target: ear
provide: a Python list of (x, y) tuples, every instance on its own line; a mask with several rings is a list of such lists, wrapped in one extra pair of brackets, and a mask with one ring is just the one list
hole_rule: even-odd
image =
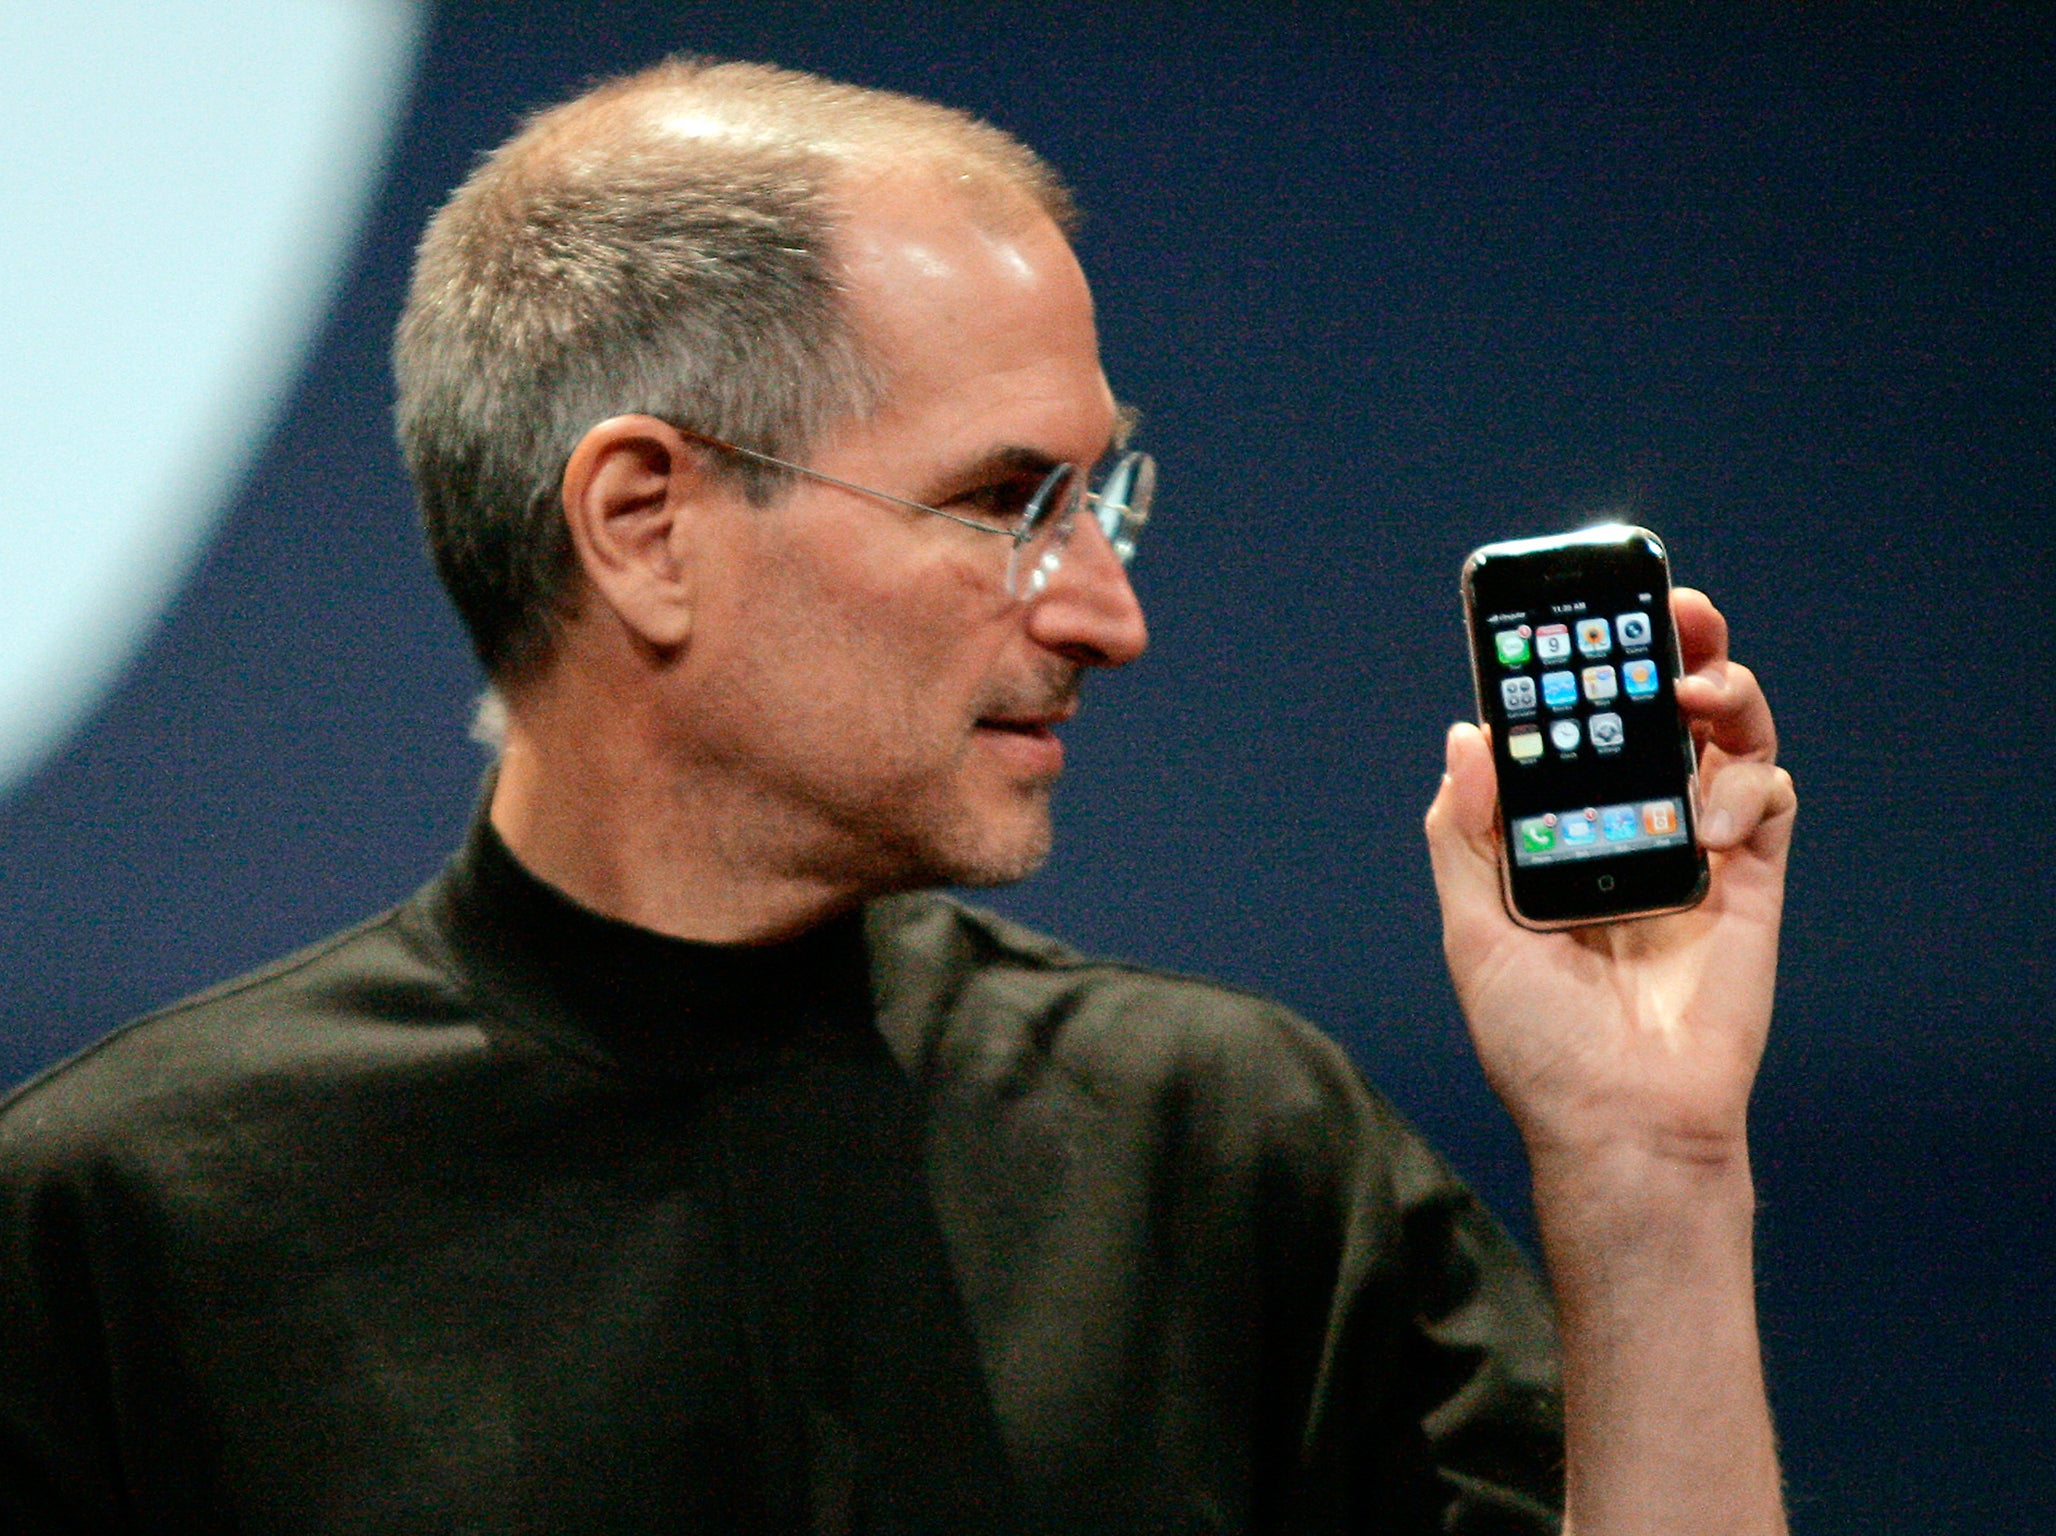
[(710, 484), (700, 457), (676, 431), (653, 416), (629, 415), (607, 419), (588, 431), (571, 454), (560, 486), (568, 530), (582, 572), (600, 601), (637, 637), (660, 650), (682, 647), (691, 633), (695, 593), (694, 533)]

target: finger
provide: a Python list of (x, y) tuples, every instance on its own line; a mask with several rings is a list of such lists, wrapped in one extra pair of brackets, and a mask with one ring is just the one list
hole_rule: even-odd
[(1426, 815), (1425, 826), (1437, 886), (1448, 921), (1465, 912), (1499, 909), (1496, 780), (1488, 738), (1477, 725), (1461, 722), (1451, 726), (1445, 742), (1446, 770), (1437, 794)]
[(1436, 818), (1439, 810), (1450, 819), (1454, 829), (1486, 857), (1495, 857), (1496, 777), (1487, 730), (1469, 722), (1452, 723), (1445, 737), (1445, 772), (1443, 782), (1429, 815)]
[(1676, 691), (1677, 703), (1701, 745), (1711, 744), (1731, 758), (1767, 763), (1775, 760), (1777, 745), (1776, 725), (1767, 700), (1752, 670), (1738, 663), (1724, 661), (1680, 678)]
[(1796, 791), (1789, 773), (1765, 761), (1729, 764), (1717, 777), (1702, 782), (1699, 842), (1710, 851), (1728, 851), (1744, 847), (1764, 856), (1781, 856), (1789, 846), (1796, 809)]
[(1683, 671), (1690, 673), (1719, 667), (1728, 657), (1728, 628), (1724, 617), (1703, 592), (1680, 586), (1671, 592), (1671, 608), (1680, 648)]

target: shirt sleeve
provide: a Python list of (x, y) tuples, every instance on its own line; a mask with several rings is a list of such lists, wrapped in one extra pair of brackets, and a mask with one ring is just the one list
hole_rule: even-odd
[(1376, 1095), (1358, 1083), (1348, 1096), (1347, 1124), (1332, 1128), (1344, 1166), (1338, 1189), (1342, 1236), (1316, 1387), (1301, 1454), (1303, 1514), (1291, 1528), (1307, 1531), (1461, 1533), (1465, 1536), (1532, 1536), (1561, 1529), (1563, 1433), (1559, 1354), (1551, 1307), (1542, 1283), (1512, 1240), (1450, 1168)]

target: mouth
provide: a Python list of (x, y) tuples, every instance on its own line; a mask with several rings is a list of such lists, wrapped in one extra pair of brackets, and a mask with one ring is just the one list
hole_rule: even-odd
[(979, 728), (1037, 738), (1053, 738), (1057, 727), (1071, 720), (1077, 713), (1076, 700), (1070, 700), (1052, 707), (1021, 711), (1002, 711), (980, 717), (976, 722)]
[(983, 716), (976, 721), (977, 734), (1001, 750), (1004, 757), (1014, 760), (1016, 768), (1033, 779), (1051, 780), (1062, 770), (1063, 746), (1056, 729), (1077, 714), (1075, 698), (1050, 707), (1019, 710), (1005, 709)]

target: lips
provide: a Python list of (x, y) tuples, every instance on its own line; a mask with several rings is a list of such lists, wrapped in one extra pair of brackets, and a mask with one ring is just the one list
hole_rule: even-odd
[(979, 735), (1031, 777), (1053, 777), (1062, 769), (1063, 747), (1055, 728), (1075, 716), (1077, 705), (1074, 697), (1056, 704), (1025, 708), (1008, 707), (981, 716), (976, 723)]
[(1054, 735), (1053, 730), (1050, 724), (1027, 721), (983, 720), (978, 723), (982, 729), (1036, 737)]
[(1079, 707), (1077, 677), (1060, 675), (1044, 680), (1041, 686), (1010, 695), (1002, 694), (987, 702), (981, 710), (976, 722), (980, 728), (1044, 735), (1075, 717)]
[(1055, 727), (1069, 720), (1075, 713), (1075, 708), (1068, 708), (1061, 711), (1026, 715), (986, 715), (976, 723), (982, 728), (1031, 735), (1052, 735)]

